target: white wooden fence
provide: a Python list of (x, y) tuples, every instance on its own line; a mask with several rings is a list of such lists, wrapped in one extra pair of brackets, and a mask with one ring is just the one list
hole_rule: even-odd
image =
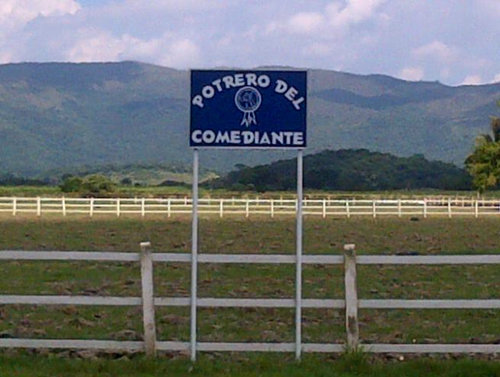
[[(303, 199), (303, 211), (304, 215), (327, 217), (332, 216), (340, 217), (365, 216), (377, 217), (382, 216), (442, 216), (446, 217), (461, 216), (479, 217), (488, 216), (500, 216), (500, 199), (488, 200), (457, 199), (449, 198), (410, 200), (360, 200), (354, 199), (336, 200), (326, 199)], [(20, 214), (31, 214), (39, 216), (46, 214), (59, 214), (65, 216), (75, 214), (81, 214), (90, 216), (99, 215), (135, 215), (144, 216), (154, 214), (168, 216), (192, 213), (192, 202), (190, 198), (58, 198), (0, 197), (0, 213), (9, 214), (13, 216)], [(200, 198), (199, 203), (199, 213), (216, 215), (220, 217), (231, 215), (263, 215), (272, 217), (280, 215), (295, 215), (297, 201), (292, 199), (246, 199)]]
[[(323, 264), (328, 265), (345, 264), (345, 299), (303, 299), (300, 304), (293, 298), (258, 299), (179, 297), (153, 297), (153, 262), (192, 262), (190, 253), (151, 253), (149, 243), (141, 243), (141, 253), (96, 252), (18, 251), (0, 251), (0, 260), (89, 261), (130, 262), (141, 262), (142, 297), (122, 297), (15, 295), (0, 295), (0, 305), (93, 305), (116, 306), (143, 306), (144, 341), (79, 340), (75, 339), (0, 339), (0, 348), (58, 348), (106, 350), (143, 351), (152, 356), (158, 351), (189, 351), (193, 360), (197, 351), (232, 351), (295, 352), (298, 346), (301, 352), (339, 352), (360, 347), (365, 351), (379, 353), (500, 353), (500, 344), (362, 344), (359, 339), (358, 309), (500, 309), (500, 299), (462, 300), (412, 300), (390, 299), (359, 299), (357, 292), (356, 266), (360, 264), (369, 265), (441, 265), (500, 264), (500, 255), (405, 256), (356, 256), (354, 245), (345, 245), (345, 255), (304, 255), (301, 262), (305, 264)], [(190, 306), (194, 309), (205, 307), (296, 308), (331, 308), (346, 310), (346, 344), (324, 343), (302, 343), (296, 335), (296, 343), (254, 343), (196, 342), (194, 346), (190, 342), (157, 340), (155, 326), (155, 306)], [(277, 264), (296, 264), (296, 255), (230, 254), (198, 254), (198, 263)]]

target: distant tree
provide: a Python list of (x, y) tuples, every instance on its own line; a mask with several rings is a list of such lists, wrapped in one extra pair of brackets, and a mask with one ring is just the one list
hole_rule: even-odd
[[(476, 139), (476, 144), (473, 153), (466, 158), (465, 163), (467, 169), (473, 178), (473, 185), (480, 193), (484, 192), (488, 187), (496, 187), (500, 182), (500, 117), (491, 117), (490, 123), (492, 134), (485, 134), (479, 135)], [(500, 100), (496, 103), (500, 107)]]
[(82, 184), (82, 189), (89, 195), (97, 195), (111, 193), (115, 191), (116, 187), (114, 182), (108, 178), (99, 174), (95, 174), (85, 177)]
[(66, 176), (63, 181), (59, 186), (62, 192), (68, 193), (71, 192), (79, 192), (82, 188), (83, 179), (79, 177), (71, 176)]
[(102, 175), (94, 174), (95, 175), (90, 175), (83, 178), (75, 176), (68, 177), (64, 180), (60, 186), (61, 191), (67, 193), (71, 192), (75, 192), (79, 193), (83, 195), (92, 196), (97, 196), (114, 192), (116, 187), (115, 183), (108, 178)]
[(128, 186), (132, 185), (132, 181), (131, 178), (127, 177), (124, 178), (119, 182), (123, 185)]

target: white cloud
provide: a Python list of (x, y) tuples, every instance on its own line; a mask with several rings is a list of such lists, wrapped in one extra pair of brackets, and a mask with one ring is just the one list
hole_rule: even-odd
[(378, 7), (383, 4), (386, 0), (347, 0), (346, 6), (342, 6), (339, 2), (334, 2), (328, 5), (326, 9), (326, 12), (332, 25), (339, 28), (345, 28), (373, 17)]
[(316, 31), (323, 25), (324, 21), (324, 17), (320, 13), (312, 12), (301, 12), (291, 17), (288, 22), (288, 26), (290, 31), (296, 33), (311, 33)]
[(200, 50), (196, 44), (192, 41), (188, 39), (182, 39), (174, 42), (169, 46), (166, 52), (161, 59), (161, 63), (167, 66), (172, 67), (180, 68), (187, 67), (192, 67), (200, 64)]
[(315, 43), (308, 44), (304, 49), (304, 53), (316, 56), (328, 56), (332, 51), (332, 49), (330, 45), (323, 43), (313, 42)]
[(457, 58), (458, 53), (454, 47), (451, 47), (440, 41), (437, 40), (430, 43), (417, 48), (412, 50), (412, 55), (419, 59), (426, 58), (434, 58), (440, 62), (447, 63), (453, 62)]
[(198, 64), (200, 60), (200, 50), (194, 42), (185, 38), (179, 38), (167, 33), (159, 38), (155, 38), (144, 40), (125, 34), (119, 37), (115, 37), (105, 31), (99, 30), (87, 29), (78, 31), (79, 36), (78, 40), (73, 43), (71, 48), (66, 53), (65, 60), (75, 62), (110, 61), (117, 61), (130, 59), (151, 62), (171, 67), (182, 68)]
[(126, 49), (126, 43), (121, 39), (115, 38), (108, 33), (91, 30), (84, 30), (79, 33), (88, 35), (83, 36), (77, 41), (73, 45), (66, 54), (67, 60), (74, 62), (110, 61), (114, 61), (118, 59), (120, 55)]
[(80, 5), (74, 0), (3, 0), (0, 4), (0, 26), (2, 30), (20, 27), (40, 16), (46, 17), (51, 16), (59, 16), (67, 14), (74, 14), (81, 9)]
[(285, 20), (272, 20), (263, 28), (266, 34), (271, 34), (281, 30), (294, 34), (304, 34), (319, 39), (330, 39), (336, 36), (335, 32), (342, 33), (348, 30), (351, 26), (365, 21), (377, 15), (376, 10), (387, 0), (348, 0), (345, 2), (334, 1), (328, 4), (322, 9), (318, 9), (315, 11), (301, 11), (294, 13)]
[(500, 15), (500, 1), (496, 0), (479, 0), (479, 5), (493, 16), (497, 16)]
[(404, 80), (411, 81), (418, 81), (422, 80), (424, 76), (424, 72), (422, 68), (418, 67), (406, 67), (400, 71), (398, 76), (402, 79)]
[(470, 75), (466, 76), (461, 85), (479, 85), (483, 84), (483, 81), (481, 76), (476, 74), (474, 75)]
[[(24, 53), (31, 35), (25, 32), (25, 27), (36, 20), (51, 18), (55, 18), (66, 15), (74, 15), (81, 9), (80, 5), (74, 0), (1, 0), (0, 5), (0, 62), (5, 63), (23, 60)], [(51, 36), (46, 39), (55, 39), (59, 36)]]

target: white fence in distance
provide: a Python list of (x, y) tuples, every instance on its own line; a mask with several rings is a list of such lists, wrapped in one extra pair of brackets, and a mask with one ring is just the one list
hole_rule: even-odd
[[(142, 297), (15, 295), (0, 295), (0, 305), (92, 305), (115, 306), (143, 306), (144, 341), (83, 340), (79, 339), (0, 339), (0, 348), (40, 348), (142, 351), (153, 357), (157, 351), (177, 351), (194, 352), (193, 360), (197, 351), (226, 351), (295, 352), (297, 345), (302, 352), (341, 352), (361, 346), (364, 351), (378, 353), (481, 353), (500, 354), (500, 344), (361, 344), (359, 333), (358, 310), (368, 309), (500, 309), (500, 299), (439, 300), (373, 299), (358, 299), (356, 266), (361, 264), (434, 265), (500, 264), (500, 255), (403, 256), (357, 256), (353, 245), (346, 245), (344, 255), (303, 255), (302, 264), (344, 264), (345, 297), (341, 299), (302, 299), (300, 308), (331, 308), (345, 310), (346, 344), (324, 343), (303, 343), (299, 340), (295, 343), (196, 342), (194, 349), (188, 341), (157, 341), (155, 325), (155, 306), (187, 306), (194, 305), (194, 309), (204, 307), (297, 308), (297, 301), (293, 298), (254, 299), (243, 298), (153, 297), (153, 263), (178, 262), (191, 263), (191, 255), (187, 253), (151, 253), (150, 243), (141, 243), (141, 253), (99, 252), (17, 251), (0, 251), (0, 260), (84, 261), (139, 262), (141, 267)], [(198, 263), (293, 264), (297, 263), (295, 255), (227, 254), (199, 254)]]
[[(412, 200), (406, 199), (379, 199), (369, 200), (347, 199), (328, 199), (303, 199), (303, 215), (326, 217), (341, 217), (368, 216), (372, 217), (387, 216), (421, 216), (425, 218), (431, 216), (451, 217), (458, 216), (480, 217), (491, 216), (500, 216), (500, 199), (483, 200), (445, 198)], [(45, 214), (59, 214), (63, 216), (78, 214), (92, 217), (96, 215), (111, 215), (115, 216), (130, 215), (146, 216), (155, 214), (169, 217), (176, 215), (192, 213), (192, 201), (189, 197), (183, 198), (69, 198), (61, 197), (57, 198), (29, 197), (0, 197), (0, 213), (15, 215), (26, 214), (41, 216)], [(221, 217), (232, 215), (242, 215), (248, 217), (252, 215), (262, 215), (272, 217), (282, 215), (295, 215), (297, 201), (293, 199), (283, 199), (199, 198), (199, 213), (214, 215)]]

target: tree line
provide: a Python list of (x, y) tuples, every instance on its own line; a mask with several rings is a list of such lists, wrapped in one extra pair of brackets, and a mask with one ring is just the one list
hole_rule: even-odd
[[(340, 191), (369, 191), (406, 189), (410, 190), (427, 188), (447, 190), (471, 190), (471, 178), (465, 170), (452, 164), (438, 161), (429, 161), (419, 154), (409, 157), (397, 157), (388, 153), (372, 152), (365, 149), (344, 149), (335, 151), (327, 150), (316, 154), (306, 155), (304, 159), (304, 187), (310, 189)], [(210, 188), (225, 188), (235, 190), (278, 191), (296, 190), (296, 159), (290, 159), (255, 167), (238, 166), (239, 170), (231, 172), (226, 176), (207, 183)]]

